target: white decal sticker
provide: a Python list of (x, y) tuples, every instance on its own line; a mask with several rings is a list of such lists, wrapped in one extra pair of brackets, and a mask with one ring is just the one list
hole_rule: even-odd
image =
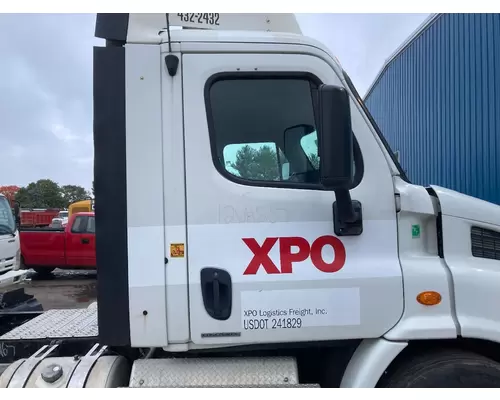
[(359, 288), (333, 288), (331, 289), (276, 290), (246, 291), (241, 292), (242, 329), (246, 331), (253, 330), (297, 329), (311, 327), (360, 325), (360, 299)]

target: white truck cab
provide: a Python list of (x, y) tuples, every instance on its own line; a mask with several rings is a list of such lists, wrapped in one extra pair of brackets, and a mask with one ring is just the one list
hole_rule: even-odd
[[(96, 244), (99, 288), (97, 305), (99, 344), (112, 347), (115, 355), (124, 349), (152, 348), (147, 356), (135, 359), (131, 370), (111, 370), (112, 355), (88, 354), (86, 368), (88, 380), (60, 382), (58, 387), (98, 386), (116, 382), (133, 387), (164, 386), (287, 386), (301, 384), (342, 387), (477, 387), (500, 386), (500, 316), (496, 305), (500, 298), (500, 207), (436, 186), (424, 188), (410, 183), (342, 67), (321, 43), (303, 36), (292, 14), (97, 14), (96, 36), (106, 39), (106, 46), (94, 48), (94, 119), (96, 218)], [(33, 377), (53, 362), (49, 356), (33, 369)], [(109, 380), (97, 384), (98, 371)], [(71, 357), (57, 360), (61, 365), (73, 362)], [(36, 386), (35, 381), (25, 379), (26, 388)], [(169, 29), (175, 25), (190, 29)]]
[(19, 270), (20, 268), (21, 256), (19, 234), (16, 224), (15, 218), (12, 211), (11, 206), (7, 198), (2, 194), (0, 194), (0, 289), (8, 286), (14, 283), (19, 282), (25, 277), (26, 271)]
[(51, 221), (51, 222), (50, 226), (54, 228), (57, 227), (65, 226), (67, 224), (68, 220), (69, 211), (67, 210), (63, 210), (58, 213), (57, 217), (53, 218)]

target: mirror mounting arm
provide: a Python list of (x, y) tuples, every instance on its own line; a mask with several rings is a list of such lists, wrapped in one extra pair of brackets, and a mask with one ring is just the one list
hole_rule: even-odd
[(348, 189), (335, 189), (336, 201), (333, 203), (334, 231), (337, 236), (360, 236), (363, 231), (362, 204), (359, 201), (351, 199), (350, 193)]

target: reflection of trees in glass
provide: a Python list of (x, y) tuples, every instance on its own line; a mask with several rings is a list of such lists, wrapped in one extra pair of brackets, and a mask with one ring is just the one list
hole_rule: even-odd
[[(234, 157), (236, 161), (226, 161), (226, 169), (230, 172), (245, 179), (254, 180), (281, 180), (280, 174), (279, 165), (287, 162), (283, 153), (280, 148), (280, 163), (279, 163), (274, 145), (269, 145), (265, 144), (258, 147), (250, 145), (244, 145), (238, 149)], [(319, 158), (316, 151), (310, 152), (308, 156), (314, 168), (319, 169)], [(314, 141), (317, 149), (317, 140)]]
[(228, 163), (231, 168), (235, 170), (236, 174), (246, 179), (255, 180), (280, 180), (280, 174), (276, 152), (271, 146), (264, 145), (256, 149), (249, 145), (245, 145), (236, 152), (236, 161)]
[[(320, 160), (316, 150), (315, 154), (314, 152), (309, 153), (308, 156), (309, 159), (311, 163), (316, 170), (318, 170), (320, 166)], [(317, 138), (315, 141), (315, 145), (316, 149), (318, 148), (317, 145), (318, 147)]]
[(303, 150), (307, 155), (314, 169), (319, 169), (320, 160), (318, 154), (318, 143), (316, 130), (306, 135), (301, 138), (300, 143)]

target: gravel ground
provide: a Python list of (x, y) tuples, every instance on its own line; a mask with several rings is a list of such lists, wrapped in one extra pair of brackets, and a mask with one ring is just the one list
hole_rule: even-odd
[[(97, 282), (96, 275), (96, 271), (86, 271), (62, 270), (56, 269), (52, 274), (52, 276), (41, 278), (35, 272), (29, 273), (27, 281), (17, 285), (13, 285), (12, 288), (23, 287), (28, 294), (33, 295), (43, 306), (44, 310), (54, 309), (85, 308), (91, 303), (96, 301), (97, 292), (96, 288)], [(9, 287), (2, 290), (8, 291)]]

